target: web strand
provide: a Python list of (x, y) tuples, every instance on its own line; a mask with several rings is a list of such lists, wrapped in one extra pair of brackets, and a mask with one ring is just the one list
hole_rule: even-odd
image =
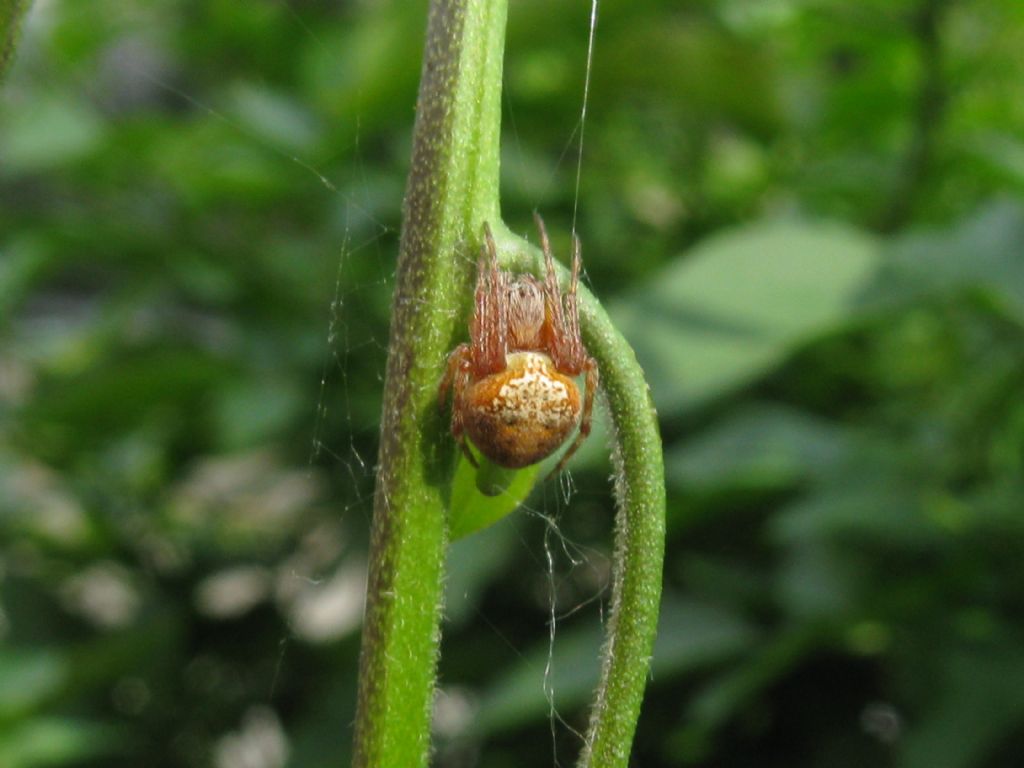
[(580, 122), (577, 167), (576, 171), (573, 210), (571, 231), (574, 236), (578, 232), (576, 230), (583, 162), (584, 134), (589, 96), (597, 21), (599, 0), (591, 0), (591, 8), (586, 59), (586, 65)]

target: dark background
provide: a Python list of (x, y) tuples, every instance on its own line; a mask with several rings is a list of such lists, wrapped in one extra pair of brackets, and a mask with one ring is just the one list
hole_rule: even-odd
[[(578, 207), (587, 281), (637, 349), (661, 416), (669, 489), (665, 601), (652, 678), (634, 748), (636, 766), (996, 768), (1024, 765), (1024, 9), (1017, 0), (607, 0), (600, 13)], [(203, 766), (261, 768), (347, 765), (388, 314), (425, 16), (424, 2), (37, 0), (0, 106), (0, 766)], [(571, 466), (571, 480), (538, 487), (524, 511), (452, 548), (436, 726), (437, 766), (525, 766), (573, 763), (596, 675), (612, 513), (603, 435), (595, 434)], [(531, 210), (543, 212), (559, 255), (568, 253), (589, 7), (586, 2), (512, 0), (507, 50), (502, 202), (510, 226), (532, 238)]]

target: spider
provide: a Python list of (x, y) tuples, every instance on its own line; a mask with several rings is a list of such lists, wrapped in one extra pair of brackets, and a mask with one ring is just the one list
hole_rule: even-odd
[[(560, 292), (549, 241), (541, 216), (534, 214), (547, 271), (542, 281), (528, 274), (515, 275), (498, 267), (496, 245), (489, 225), (484, 223), (484, 243), (478, 267), (474, 312), (470, 322), (470, 342), (458, 345), (451, 353), (438, 391), (441, 408), (446, 403), (449, 387), (454, 388), (451, 433), (470, 463), (478, 465), (466, 442), (466, 435), (493, 464), (508, 468), (520, 468), (542, 461), (563, 444), (578, 425), (578, 434), (551, 474), (560, 471), (590, 433), (593, 401), (599, 378), (596, 361), (590, 357), (580, 337), (576, 289), (581, 265), (581, 243), (574, 234), (571, 279), (567, 293)], [(581, 407), (581, 395), (573, 378), (585, 373), (585, 396)]]

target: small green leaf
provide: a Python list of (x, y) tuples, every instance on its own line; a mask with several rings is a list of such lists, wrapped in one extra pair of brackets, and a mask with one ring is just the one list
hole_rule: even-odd
[(481, 469), (474, 468), (465, 457), (460, 454), (452, 484), (449, 522), (451, 539), (456, 540), (490, 525), (512, 512), (529, 494), (535, 482), (539, 465), (516, 471), (503, 470), (494, 466), (484, 458), (480, 458)]

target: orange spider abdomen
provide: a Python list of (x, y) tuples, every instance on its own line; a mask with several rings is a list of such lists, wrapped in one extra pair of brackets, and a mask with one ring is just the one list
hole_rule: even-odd
[(506, 369), (471, 383), (464, 392), (463, 415), (465, 431), (480, 451), (496, 464), (508, 468), (520, 468), (539, 462), (557, 449), (579, 424), (581, 410), (580, 393), (574, 381), (556, 370), (551, 358), (539, 352), (517, 352), (506, 355)]

